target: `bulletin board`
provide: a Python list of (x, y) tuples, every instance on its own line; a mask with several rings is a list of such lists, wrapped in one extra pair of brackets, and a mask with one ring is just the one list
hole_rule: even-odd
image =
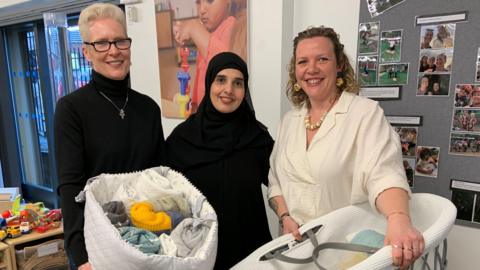
[[(480, 153), (468, 152), (476, 146), (472, 140), (480, 139), (480, 132), (477, 127), (468, 131), (457, 126), (458, 116), (468, 109), (468, 115), (480, 117), (480, 108), (474, 107), (457, 108), (456, 101), (459, 97), (459, 85), (480, 85), (479, 56), (480, 38), (480, 1), (462, 0), (425, 0), (421, 1), (409, 0), (361, 0), (359, 23), (359, 41), (361, 43), (360, 28), (377, 32), (379, 45), (382, 41), (382, 31), (384, 40), (392, 40), (389, 46), (395, 45), (393, 40), (401, 35), (401, 42), (396, 42), (396, 49), (401, 49), (401, 54), (395, 61), (395, 70), (407, 71), (408, 77), (400, 76), (390, 85), (378, 85), (379, 78), (370, 77), (372, 72), (386, 74), (392, 69), (392, 63), (379, 61), (383, 54), (380, 47), (376, 53), (374, 47), (369, 48), (370, 42), (365, 40), (357, 49), (357, 73), (365, 73), (362, 78), (366, 79), (364, 89), (374, 85), (370, 90), (385, 87), (383, 94), (394, 93), (390, 98), (376, 98), (387, 116), (395, 117), (410, 116), (419, 121), (410, 126), (414, 128), (417, 136), (412, 155), (413, 162), (410, 166), (416, 166), (415, 162), (418, 158), (419, 147), (429, 148), (438, 155), (435, 174), (414, 173), (412, 187), (412, 192), (424, 192), (436, 194), (452, 200), (456, 205), (459, 212), (456, 223), (464, 225), (480, 228)], [(442, 94), (433, 96), (420, 90), (421, 43), (422, 37), (427, 28), (417, 24), (418, 18), (456, 13), (466, 13), (465, 20), (454, 22), (454, 45), (448, 54), (449, 70), (426, 75), (442, 84)], [(462, 153), (462, 145), (453, 149), (452, 136), (454, 141), (462, 141), (461, 136), (468, 142), (466, 154)], [(379, 5), (396, 2), (391, 7), (376, 10), (374, 5), (377, 1)], [(406, 121), (400, 131), (412, 131)], [(427, 50), (423, 53), (436, 55), (434, 50)], [(386, 91), (391, 86), (400, 93)], [(473, 126), (480, 126), (480, 121)], [(441, 31), (434, 27), (435, 31)]]

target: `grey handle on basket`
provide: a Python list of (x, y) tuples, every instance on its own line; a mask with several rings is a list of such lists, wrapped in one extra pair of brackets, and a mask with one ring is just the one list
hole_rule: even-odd
[(295, 264), (305, 264), (310, 263), (313, 261), (317, 267), (321, 270), (328, 270), (321, 266), (317, 261), (318, 256), (320, 251), (326, 249), (336, 249), (350, 251), (359, 252), (363, 252), (371, 254), (379, 250), (378, 248), (363, 245), (347, 243), (335, 242), (328, 242), (319, 244), (316, 238), (315, 233), (319, 228), (315, 228), (309, 230), (305, 232), (314, 247), (313, 251), (311, 256), (306, 258), (295, 258), (287, 256), (281, 253), (288, 249), (283, 247), (282, 247), (272, 252), (268, 253), (263, 256), (266, 259), (276, 259), (285, 262)]

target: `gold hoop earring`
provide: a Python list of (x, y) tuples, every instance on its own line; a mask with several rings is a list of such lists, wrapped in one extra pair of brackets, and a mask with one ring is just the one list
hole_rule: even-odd
[(336, 80), (336, 86), (340, 88), (341, 87), (344, 85), (344, 81), (342, 77), (338, 77)]
[(293, 90), (296, 92), (300, 91), (302, 89), (300, 85), (297, 83), (296, 82), (293, 86)]
[(345, 82), (344, 81), (343, 77), (344, 73), (340, 71), (338, 71), (337, 74), (336, 82), (336, 86), (339, 88), (343, 86)]

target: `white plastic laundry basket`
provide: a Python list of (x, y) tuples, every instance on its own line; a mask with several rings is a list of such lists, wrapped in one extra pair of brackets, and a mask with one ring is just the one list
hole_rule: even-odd
[[(157, 167), (138, 172), (123, 174), (105, 174), (92, 178), (86, 186), (83, 193), (78, 198), (85, 197), (85, 219), (84, 232), (86, 246), (90, 262), (95, 270), (148, 270), (160, 269), (179, 270), (212, 269), (214, 265), (217, 248), (218, 226), (214, 210), (201, 193), (181, 174), (166, 167)], [(133, 184), (137, 181), (142, 181), (148, 188), (147, 192), (157, 188), (168, 194), (181, 194), (186, 198), (190, 205), (195, 218), (203, 221), (207, 220), (211, 226), (203, 245), (196, 252), (195, 256), (182, 258), (164, 255), (150, 255), (143, 253), (123, 240), (118, 231), (103, 212), (101, 205), (111, 200), (115, 196), (118, 200), (118, 186)]]
[[(344, 207), (312, 221), (302, 226), (299, 232), (303, 234), (313, 228), (317, 228), (322, 225), (314, 235), (319, 244), (330, 242), (346, 242), (347, 235), (366, 229), (372, 229), (384, 233), (386, 229), (386, 221), (384, 217), (374, 212), (368, 203)], [(456, 208), (449, 200), (436, 195), (424, 193), (412, 194), (410, 205), (410, 213), (414, 226), (423, 234), (425, 241), (424, 256), (435, 249), (435, 256), (440, 255), (437, 248), (446, 238), (455, 221), (456, 215)], [(272, 254), (274, 250), (283, 249), (282, 254), (289, 257), (301, 259), (311, 258), (314, 247), (310, 239), (297, 244), (290, 233), (275, 239), (259, 248), (231, 269), (238, 270), (249, 269), (275, 270), (284, 269), (292, 270), (299, 269), (310, 269), (314, 270), (322, 269), (313, 263), (298, 264), (285, 262), (274, 258), (268, 259), (268, 254)], [(347, 269), (351, 270), (369, 270), (392, 269), (391, 246), (385, 246), (364, 260)], [(317, 261), (321, 266), (328, 270), (339, 269), (343, 259), (347, 258), (346, 252), (340, 253), (335, 250), (324, 249), (320, 252)], [(442, 270), (446, 263), (446, 258), (436, 258), (435, 266), (439, 265)], [(429, 267), (421, 269), (435, 269)]]

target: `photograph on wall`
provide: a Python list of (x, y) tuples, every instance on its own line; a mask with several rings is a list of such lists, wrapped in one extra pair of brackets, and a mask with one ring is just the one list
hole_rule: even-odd
[(476, 193), (471, 191), (459, 189), (452, 189), (452, 200), (451, 198), (452, 203), (456, 206), (457, 210), (457, 219), (471, 222), (473, 219), (473, 206), (475, 201), (476, 195)]
[(423, 146), (418, 146), (416, 150), (416, 155), (415, 176), (423, 176), (428, 177), (437, 178), (438, 174), (438, 166), (440, 149), (439, 147)]
[(408, 71), (409, 63), (393, 63), (391, 64), (379, 64), (378, 73), (378, 85), (404, 85), (408, 83)]
[(480, 133), (480, 109), (455, 109), (453, 114), (452, 127), (452, 131), (476, 132)]
[(452, 179), (450, 184), (451, 194), (451, 199), (452, 203), (456, 206), (457, 210), (457, 219), (471, 222), (480, 223), (480, 195), (480, 183), (475, 182), (458, 180)]
[(399, 62), (401, 58), (402, 32), (402, 30), (392, 30), (388, 31), (381, 31), (380, 54), (380, 62)]
[(478, 48), (477, 56), (476, 69), (476, 76), (475, 80), (476, 82), (480, 82), (480, 48)]
[(379, 15), (383, 13), (397, 5), (405, 1), (406, 0), (366, 0), (367, 2), (368, 9), (371, 16), (372, 17), (378, 16)]
[(372, 86), (377, 84), (377, 67), (378, 57), (376, 56), (358, 56), (357, 77), (357, 79), (360, 85), (363, 86)]
[(402, 155), (406, 156), (415, 157), (416, 154), (415, 147), (416, 149), (418, 131), (418, 127), (410, 127), (398, 126), (394, 126), (394, 129), (398, 134), (400, 138), (402, 149)]
[(160, 77), (162, 115), (168, 118), (186, 118), (196, 110), (205, 93), (204, 79), (209, 60), (218, 53), (226, 51), (232, 51), (238, 54), (247, 62), (247, 0), (219, 1), (215, 6), (204, 1), (188, 0), (158, 0), (155, 6), (156, 24)]
[(449, 154), (458, 155), (480, 157), (480, 133), (473, 133), (455, 132), (451, 132), (450, 137)]
[(414, 185), (414, 172), (413, 168), (415, 168), (415, 158), (403, 158), (403, 164), (405, 171), (408, 183), (410, 187), (413, 187)]
[(420, 54), (419, 63), (419, 72), (430, 73), (448, 73), (452, 72), (451, 67), (453, 59), (453, 49), (443, 49), (441, 50), (421, 50)]
[(419, 73), (418, 76), (417, 91), (416, 96), (448, 96), (450, 87), (450, 74), (435, 74)]
[(455, 23), (450, 23), (448, 24), (422, 25), (420, 32), (421, 37), (420, 38), (420, 49), (442, 49), (453, 48), (454, 44), (456, 25)]
[(455, 87), (455, 92), (454, 107), (459, 108), (476, 108), (480, 109), (480, 84), (457, 84)]
[(358, 54), (367, 54), (378, 53), (379, 34), (380, 24), (379, 22), (370, 22), (366, 23), (360, 23), (359, 25)]

